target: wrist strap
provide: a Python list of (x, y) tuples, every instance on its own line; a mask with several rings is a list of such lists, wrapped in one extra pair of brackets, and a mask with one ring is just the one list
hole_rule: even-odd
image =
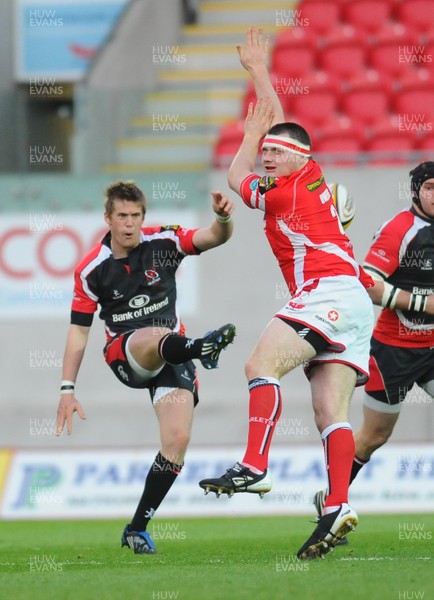
[(75, 386), (75, 382), (70, 380), (62, 380), (61, 382), (60, 393), (61, 395), (66, 394), (70, 394), (74, 392)]
[(215, 217), (218, 222), (222, 223), (226, 223), (230, 221), (232, 217), (231, 216), (231, 215), (224, 216), (218, 215), (220, 214), (215, 213)]
[(413, 294), (413, 292), (410, 296), (409, 304), (408, 306), (408, 310), (418, 312), (424, 312), (427, 302), (427, 297), (420, 294)]

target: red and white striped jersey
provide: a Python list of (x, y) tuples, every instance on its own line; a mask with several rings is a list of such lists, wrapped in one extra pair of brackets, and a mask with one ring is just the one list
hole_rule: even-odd
[[(375, 273), (392, 285), (415, 294), (424, 295), (434, 294), (434, 221), (420, 216), (411, 208), (400, 212), (382, 225), (376, 233), (370, 249), (365, 258), (364, 265), (367, 271)], [(396, 310), (384, 307), (377, 321), (373, 335), (379, 341), (386, 344), (407, 347), (430, 347), (434, 345), (434, 317), (420, 312)]]
[(292, 296), (308, 282), (324, 277), (344, 275), (354, 276), (360, 279), (365, 288), (373, 285), (372, 279), (367, 275), (355, 260), (352, 245), (340, 224), (330, 191), (325, 182), (324, 177), (317, 163), (310, 159), (304, 168), (288, 176), (282, 177), (261, 176), (254, 174), (245, 177), (240, 187), (242, 199), (247, 206), (265, 211), (265, 233)]

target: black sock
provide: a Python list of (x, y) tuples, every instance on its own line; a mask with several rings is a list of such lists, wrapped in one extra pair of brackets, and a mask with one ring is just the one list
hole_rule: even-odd
[(167, 363), (174, 365), (181, 364), (189, 360), (200, 357), (202, 351), (203, 339), (193, 339), (182, 336), (176, 333), (169, 333), (160, 340), (158, 347), (158, 352), (161, 358)]
[(164, 458), (159, 451), (155, 458), (147, 476), (143, 493), (133, 518), (129, 527), (129, 531), (145, 531), (149, 521), (153, 516), (173, 484), (181, 470), (182, 465), (177, 465)]
[(361, 469), (368, 461), (369, 463), (369, 459), (367, 460), (360, 459), (359, 457), (355, 456), (353, 462), (350, 478), (350, 484), (351, 484), (353, 480), (354, 480)]

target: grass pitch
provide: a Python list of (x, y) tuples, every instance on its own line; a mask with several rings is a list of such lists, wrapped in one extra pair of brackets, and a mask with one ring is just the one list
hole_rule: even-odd
[(155, 540), (158, 554), (150, 556), (135, 555), (127, 548), (120, 549), (120, 536), (126, 521), (82, 521), (0, 522), (0, 599), (29, 600), (216, 600), (234, 599), (273, 600), (347, 599), (354, 600), (427, 600), (434, 598), (433, 547), (434, 515), (363, 515), (356, 532), (349, 536), (350, 544), (336, 549), (323, 560), (299, 562), (294, 554), (314, 528), (313, 517), (267, 517), (196, 519), (156, 519), (149, 529)]

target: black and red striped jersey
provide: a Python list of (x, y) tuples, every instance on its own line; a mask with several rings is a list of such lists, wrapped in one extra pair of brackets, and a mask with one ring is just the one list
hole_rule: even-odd
[(173, 226), (142, 227), (139, 245), (129, 253), (127, 258), (115, 259), (112, 254), (110, 243), (111, 235), (109, 231), (101, 242), (91, 250), (76, 268), (74, 278), (74, 293), (71, 310), (71, 324), (86, 326), (92, 325), (93, 316), (99, 305), (100, 309), (99, 317), (105, 322), (106, 332), (109, 339), (115, 335), (144, 327), (154, 326), (167, 327), (175, 331), (180, 330), (180, 321), (177, 309), (176, 271), (184, 257), (201, 253), (193, 244), (193, 236), (197, 229), (186, 229), (174, 224)]
[(302, 288), (305, 283), (323, 277), (346, 275), (358, 277), (366, 288), (374, 284), (354, 258), (353, 248), (339, 221), (330, 190), (327, 186), (320, 168), (312, 158), (302, 169), (288, 176), (280, 177), (261, 176), (253, 174), (246, 177), (240, 185), (241, 197), (247, 206), (264, 211), (265, 218), (264, 230), (291, 294)]
[[(372, 244), (364, 262), (365, 270), (375, 273), (392, 285), (409, 292), (421, 295), (429, 295), (434, 293), (434, 222), (417, 214), (414, 209), (410, 208), (400, 212), (382, 225), (376, 233)], [(380, 314), (374, 329), (374, 337), (379, 341), (386, 344), (408, 347), (429, 347), (434, 345), (434, 317), (420, 312), (396, 310), (384, 308)]]

